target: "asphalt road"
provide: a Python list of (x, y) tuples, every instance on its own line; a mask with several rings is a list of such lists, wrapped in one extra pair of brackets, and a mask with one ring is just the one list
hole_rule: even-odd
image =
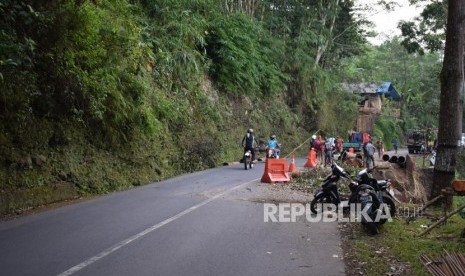
[(264, 168), (263, 164), (257, 164), (253, 170), (245, 171), (242, 165), (234, 165), (185, 175), (161, 182), (71, 205), (34, 215), (0, 223), (0, 275), (201, 275), (344, 275), (344, 266), (337, 223), (317, 223), (301, 218), (296, 222), (264, 222), (264, 202), (277, 202), (279, 198), (267, 199), (269, 186), (259, 183)]

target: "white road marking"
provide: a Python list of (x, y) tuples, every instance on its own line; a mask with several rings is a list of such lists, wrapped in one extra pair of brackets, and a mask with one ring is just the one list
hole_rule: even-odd
[(57, 275), (59, 276), (67, 276), (71, 275), (92, 264), (125, 246), (142, 237), (169, 223), (174, 221), (207, 204), (223, 196), (228, 193), (241, 187), (256, 181), (260, 179), (258, 178), (253, 180), (239, 185), (227, 190), (208, 199), (181, 212), (161, 222), (150, 227), (139, 233), (132, 236), (127, 239), (120, 242), (103, 251), (98, 254), (71, 268)]

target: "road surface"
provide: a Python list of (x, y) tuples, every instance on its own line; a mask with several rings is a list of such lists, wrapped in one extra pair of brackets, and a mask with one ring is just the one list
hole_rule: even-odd
[[(181, 176), (164, 181), (113, 194), (25, 217), (0, 223), (0, 275), (224, 275), (344, 275), (344, 266), (337, 223), (308, 222), (304, 217), (295, 222), (264, 222), (264, 202), (275, 202), (306, 201), (297, 195), (293, 197), (276, 190), (269, 191), (274, 185), (260, 183), (259, 179), (263, 173), (264, 166), (261, 162), (253, 170), (245, 171), (242, 165), (232, 165)], [(297, 160), (303, 164), (306, 160)]]

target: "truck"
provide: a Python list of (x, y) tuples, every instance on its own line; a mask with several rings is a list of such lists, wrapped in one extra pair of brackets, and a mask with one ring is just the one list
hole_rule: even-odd
[(427, 151), (427, 147), (426, 132), (422, 130), (408, 130), (407, 133), (407, 145), (409, 154), (422, 153), (426, 152)]
[(343, 145), (343, 150), (347, 150), (348, 151), (351, 147), (354, 151), (355, 152), (362, 151), (363, 143), (367, 141), (369, 136), (370, 136), (368, 133), (364, 132), (353, 132), (350, 136), (348, 142), (344, 142)]

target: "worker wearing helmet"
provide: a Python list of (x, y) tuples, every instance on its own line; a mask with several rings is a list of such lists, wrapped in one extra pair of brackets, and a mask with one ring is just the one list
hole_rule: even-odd
[(311, 138), (310, 145), (310, 149), (315, 147), (315, 144), (317, 136), (316, 135), (312, 135)]
[(267, 152), (271, 151), (274, 152), (274, 157), (279, 158), (279, 144), (276, 138), (276, 135), (272, 134), (274, 135), (271, 135), (269, 141), (268, 139), (267, 148)]
[(247, 131), (246, 135), (244, 136), (242, 141), (242, 145), (244, 148), (244, 153), (250, 150), (252, 154), (252, 163), (255, 159), (255, 148), (257, 145), (257, 143), (254, 134), (254, 130), (251, 128), (250, 127)]

